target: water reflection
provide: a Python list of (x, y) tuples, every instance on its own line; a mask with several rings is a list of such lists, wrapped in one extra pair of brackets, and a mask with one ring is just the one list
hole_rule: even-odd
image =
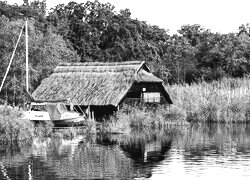
[(108, 135), (104, 136), (100, 136), (96, 139), (98, 143), (104, 145), (119, 145), (119, 149), (123, 152), (128, 159), (132, 161), (130, 169), (131, 169), (130, 176), (131, 174), (131, 178), (146, 178), (151, 177), (151, 172), (153, 168), (157, 166), (159, 162), (163, 161), (168, 155), (168, 151), (171, 149), (172, 137), (168, 131), (147, 132), (135, 132), (128, 136), (114, 136)]
[(187, 127), (157, 131), (134, 132), (128, 135), (110, 135), (80, 136), (74, 139), (35, 139), (31, 146), (26, 146), (14, 144), (10, 145), (0, 145), (0, 179), (79, 179), (150, 179), (161, 179), (181, 177), (186, 179), (203, 178), (230, 178), (237, 175), (237, 179), (250, 178), (250, 173), (248, 170), (250, 163), (250, 126), (246, 125), (195, 125)]
[(112, 148), (99, 145), (95, 143), (95, 137), (79, 137), (72, 140), (63, 140), (51, 141), (47, 146), (46, 153), (43, 153), (43, 145), (35, 150), (42, 150), (41, 152), (37, 151), (37, 154), (41, 155), (42, 153), (44, 156), (43, 161), (45, 161), (47, 167), (49, 167), (58, 175), (58, 179), (66, 178), (67, 179), (103, 179), (107, 178), (111, 179), (115, 179), (119, 176), (125, 177), (130, 175), (125, 173), (127, 172), (121, 171), (124, 165), (128, 166), (130, 161), (124, 161), (122, 154), (118, 147), (112, 147)]
[(152, 171), (152, 179), (177, 178), (194, 179), (199, 178), (197, 179), (226, 178), (249, 179), (250, 175), (249, 167), (250, 163), (249, 159), (250, 155), (250, 142), (249, 125), (234, 125), (220, 124), (200, 125), (196, 124), (178, 133), (177, 133), (173, 140), (172, 147), (169, 153), (171, 154), (169, 158), (165, 160), (155, 168)]
[(250, 135), (249, 130), (250, 130), (248, 125), (230, 125), (224, 124), (220, 125), (216, 124), (213, 124), (205, 126), (194, 125), (184, 137), (183, 135), (183, 147), (179, 147), (186, 149), (184, 150), (190, 153), (190, 157), (202, 157), (216, 154), (225, 156), (230, 155), (234, 155), (247, 152), (250, 147)]
[[(40, 178), (51, 180), (55, 177), (55, 173), (49, 171), (47, 167), (45, 167), (43, 162), (39, 160), (39, 158), (33, 156), (32, 150), (32, 146), (26, 146), (15, 143), (13, 144), (1, 144), (0, 163), (1, 168), (0, 179), (5, 179), (9, 180), (18, 179), (33, 179), (33, 175), (31, 174), (40, 174)], [(44, 171), (48, 172), (45, 174), (41, 174), (41, 172), (45, 172)]]

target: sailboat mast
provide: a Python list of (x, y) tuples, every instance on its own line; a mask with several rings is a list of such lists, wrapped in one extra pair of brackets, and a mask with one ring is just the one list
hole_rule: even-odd
[(29, 75), (28, 60), (28, 18), (26, 18), (25, 25), (25, 37), (26, 51), (26, 89), (28, 93), (29, 91)]

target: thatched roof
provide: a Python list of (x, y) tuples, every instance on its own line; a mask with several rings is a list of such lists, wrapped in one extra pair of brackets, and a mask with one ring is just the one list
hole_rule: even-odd
[(44, 79), (39, 87), (35, 91), (32, 95), (36, 98), (44, 100), (50, 100), (70, 98), (74, 104), (83, 105), (112, 105), (117, 106), (126, 94), (131, 86), (133, 82), (156, 82), (161, 84), (162, 80), (158, 78), (151, 73), (149, 69), (144, 62), (138, 61), (131, 61), (129, 62), (116, 62), (106, 63), (96, 62), (74, 63), (67, 63), (59, 64), (54, 71), (54, 73), (48, 78)]

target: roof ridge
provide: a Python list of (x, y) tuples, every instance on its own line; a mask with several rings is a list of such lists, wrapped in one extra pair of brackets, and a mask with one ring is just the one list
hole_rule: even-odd
[(139, 65), (145, 63), (145, 61), (124, 61), (120, 62), (78, 62), (74, 63), (76, 62), (72, 63), (61, 63), (57, 66), (110, 66), (125, 65)]
[[(74, 63), (62, 63), (57, 66), (54, 70), (54, 73), (67, 72), (80, 72), (84, 73), (99, 72), (107, 73), (108, 72), (124, 72), (133, 71), (133, 72), (136, 76), (136, 73), (144, 66), (145, 62), (145, 61), (127, 61), (123, 62), (107, 62), (109, 63), (101, 62), (94, 62)], [(146, 64), (145, 67), (147, 67)]]

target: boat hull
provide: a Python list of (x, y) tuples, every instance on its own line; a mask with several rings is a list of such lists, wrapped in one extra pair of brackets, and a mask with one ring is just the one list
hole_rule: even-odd
[(74, 118), (62, 119), (57, 120), (43, 119), (45, 120), (37, 119), (27, 119), (35, 123), (36, 124), (42, 123), (51, 122), (53, 123), (54, 127), (65, 127), (76, 126), (80, 126), (84, 125), (86, 121), (84, 117), (78, 117)]
[(79, 126), (84, 125), (85, 119), (82, 117), (78, 117), (76, 118), (64, 119), (56, 120), (52, 120), (53, 123), (55, 127), (59, 127), (72, 126)]

